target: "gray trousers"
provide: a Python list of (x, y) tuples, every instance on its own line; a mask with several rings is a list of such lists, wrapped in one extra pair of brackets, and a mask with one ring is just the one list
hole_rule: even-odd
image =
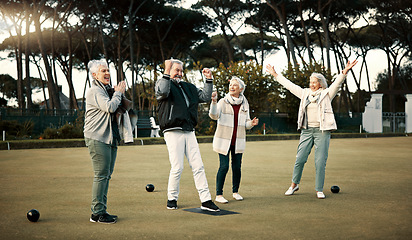
[(91, 209), (93, 214), (101, 214), (106, 213), (107, 205), (107, 197), (110, 179), (113, 172), (116, 158), (117, 154), (117, 146), (115, 142), (112, 145), (101, 142), (93, 139), (85, 138), (86, 146), (88, 147), (92, 162), (94, 174), (94, 178), (92, 188), (92, 200)]
[(294, 183), (299, 184), (301, 179), (304, 166), (307, 161), (309, 155), (313, 146), (315, 146), (315, 162), (316, 176), (315, 191), (323, 191), (324, 182), (325, 178), (325, 172), (326, 164), (328, 156), (328, 152), (330, 139), (330, 131), (320, 131), (319, 128), (309, 128), (307, 129), (302, 129), (301, 131), (300, 140), (297, 151), (296, 160), (294, 167), (292, 181)]

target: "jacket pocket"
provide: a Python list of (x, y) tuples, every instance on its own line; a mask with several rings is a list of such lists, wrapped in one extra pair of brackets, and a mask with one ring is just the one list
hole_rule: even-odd
[(331, 113), (333, 114), (333, 111), (331, 107), (325, 107), (324, 110), (325, 115), (326, 114)]
[(335, 125), (335, 121), (334, 114), (332, 108), (328, 107), (325, 107), (324, 112), (323, 120), (324, 122), (324, 126), (326, 127), (330, 127)]

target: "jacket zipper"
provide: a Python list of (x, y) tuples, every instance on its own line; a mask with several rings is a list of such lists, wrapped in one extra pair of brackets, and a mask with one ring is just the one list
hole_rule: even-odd
[(171, 120), (172, 116), (173, 108), (174, 105), (171, 105), (169, 116), (168, 120)]

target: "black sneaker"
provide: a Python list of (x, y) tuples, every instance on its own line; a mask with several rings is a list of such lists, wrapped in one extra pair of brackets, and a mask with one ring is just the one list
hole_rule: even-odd
[(173, 210), (177, 209), (177, 201), (175, 200), (168, 200), (167, 203), (167, 209), (171, 209)]
[(220, 211), (219, 207), (215, 205), (212, 201), (213, 200), (208, 200), (210, 201), (203, 202), (201, 206), (201, 209), (204, 210), (215, 212), (216, 212)]
[[(90, 218), (90, 222), (97, 222), (99, 219), (100, 215), (96, 214), (92, 214)], [(111, 215), (109, 214), (111, 217), (117, 220), (118, 216), (116, 215)]]
[(116, 215), (112, 215), (108, 213), (110, 216), (117, 220), (118, 216)]
[(108, 213), (105, 213), (101, 215), (94, 215), (93, 213), (90, 219), (91, 222), (96, 222), (108, 224), (112, 224), (117, 222), (117, 218), (114, 218), (113, 215), (109, 215)]
[(99, 218), (100, 215), (94, 214), (92, 214), (90, 218), (90, 222), (97, 222)]

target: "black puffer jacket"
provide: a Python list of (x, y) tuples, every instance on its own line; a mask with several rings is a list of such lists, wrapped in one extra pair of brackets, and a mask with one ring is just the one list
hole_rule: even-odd
[[(158, 110), (159, 124), (162, 131), (176, 130), (193, 131), (197, 124), (198, 120), (198, 104), (204, 102), (209, 101), (211, 97), (212, 87), (212, 80), (208, 80), (205, 86), (205, 91), (199, 90), (195, 85), (182, 81), (179, 83), (172, 81), (167, 77), (164, 77), (158, 81), (163, 81), (156, 84), (155, 90), (158, 101)], [(183, 90), (189, 101), (189, 105), (188, 107), (184, 96), (182, 90)]]

